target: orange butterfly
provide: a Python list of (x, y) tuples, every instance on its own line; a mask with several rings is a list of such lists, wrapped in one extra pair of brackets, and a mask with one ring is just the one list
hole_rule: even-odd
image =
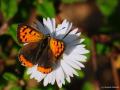
[(19, 42), (25, 44), (21, 49), (18, 56), (19, 60), (22, 64), (23, 65), (27, 67), (32, 67), (34, 65), (38, 65), (37, 69), (41, 72), (46, 74), (51, 72), (52, 70), (57, 68), (59, 64), (57, 63), (59, 63), (59, 59), (57, 58), (60, 58), (64, 50), (64, 48), (65, 46), (63, 41), (56, 39), (47, 34), (43, 34), (38, 28), (35, 28), (30, 25), (24, 24), (20, 24), (17, 29), (17, 37)]

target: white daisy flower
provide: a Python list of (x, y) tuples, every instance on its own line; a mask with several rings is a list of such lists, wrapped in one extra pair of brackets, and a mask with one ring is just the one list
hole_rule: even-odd
[(85, 45), (84, 45), (81, 43), (85, 40), (80, 38), (81, 33), (79, 31), (78, 33), (78, 28), (72, 29), (72, 23), (71, 23), (66, 20), (65, 20), (60, 24), (56, 27), (55, 19), (53, 18), (54, 19), (46, 18), (48, 19), (43, 19), (43, 25), (38, 21), (34, 24), (34, 28), (35, 27), (40, 30), (41, 30), (42, 33), (46, 34), (50, 34), (51, 37), (61, 40), (65, 43), (65, 49), (62, 55), (62, 58), (58, 58), (60, 59), (60, 64), (58, 68), (47, 74), (45, 74), (41, 72), (38, 71), (37, 68), (38, 65), (34, 65), (33, 67), (29, 68), (28, 69), (27, 73), (30, 74), (30, 78), (35, 78), (39, 83), (42, 79), (43, 81), (44, 86), (48, 86), (46, 85), (51, 84), (53, 85), (55, 82), (56, 81), (59, 88), (60, 88), (65, 84), (65, 80), (66, 80), (70, 83), (71, 82), (70, 77), (73, 77), (73, 75), (77, 75), (78, 77), (78, 72), (77, 74), (76, 69), (81, 70), (81, 68), (84, 68), (84, 64), (83, 66), (82, 62), (85, 62), (87, 58), (84, 54), (88, 53), (89, 51), (85, 49)]

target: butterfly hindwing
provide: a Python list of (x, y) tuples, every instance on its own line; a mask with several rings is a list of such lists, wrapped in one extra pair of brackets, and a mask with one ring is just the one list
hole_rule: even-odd
[(38, 42), (33, 42), (26, 45), (21, 49), (19, 55), (19, 59), (22, 64), (27, 67), (30, 67), (34, 65), (38, 65), (37, 69), (39, 69), (37, 70), (43, 73), (49, 73), (54, 69), (56, 68), (57, 64), (56, 58), (57, 59), (54, 55), (50, 49), (48, 42), (48, 38), (47, 38), (45, 39), (44, 39)]
[(19, 42), (21, 43), (25, 43), (36, 42), (41, 40), (45, 37), (44, 36), (40, 31), (38, 31), (32, 27), (28, 25), (22, 24), (20, 24), (17, 29), (17, 37)]
[[(21, 48), (21, 49), (18, 56), (19, 60), (22, 64), (23, 65), (27, 67), (30, 67), (30, 65), (27, 64), (32, 63), (31, 64), (31, 66), (36, 65), (35, 64), (37, 61), (34, 59), (38, 49), (37, 50), (38, 46), (38, 43), (34, 42), (33, 42), (31, 43), (30, 43)], [(29, 63), (27, 63), (27, 62), (28, 62)]]

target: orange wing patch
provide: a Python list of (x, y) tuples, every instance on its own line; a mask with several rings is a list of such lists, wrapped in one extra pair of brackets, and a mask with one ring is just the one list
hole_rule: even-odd
[(19, 59), (22, 64), (27, 67), (32, 67), (33, 65), (31, 62), (30, 63), (28, 59), (27, 61), (23, 55), (19, 55)]
[(64, 43), (62, 41), (52, 38), (50, 40), (50, 47), (52, 51), (54, 56), (57, 58), (63, 53), (64, 49)]
[(44, 38), (44, 35), (40, 32), (31, 27), (27, 25), (19, 25), (18, 28), (17, 33), (17, 37), (19, 41), (19, 42), (24, 43), (36, 42)]
[(52, 70), (52, 68), (46, 68), (39, 66), (38, 65), (37, 70), (45, 74), (47, 74), (51, 72)]

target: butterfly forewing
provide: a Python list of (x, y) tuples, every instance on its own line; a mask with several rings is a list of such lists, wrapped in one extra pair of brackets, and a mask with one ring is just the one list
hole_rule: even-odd
[(56, 58), (59, 58), (63, 52), (65, 47), (64, 44), (64, 42), (56, 39), (55, 38), (51, 38), (49, 42), (51, 43), (49, 45), (51, 50), (53, 54)]
[(44, 38), (44, 34), (37, 30), (28, 25), (22, 24), (20, 24), (17, 29), (17, 36), (18, 40), (20, 43), (24, 43), (37, 42), (43, 39)]

